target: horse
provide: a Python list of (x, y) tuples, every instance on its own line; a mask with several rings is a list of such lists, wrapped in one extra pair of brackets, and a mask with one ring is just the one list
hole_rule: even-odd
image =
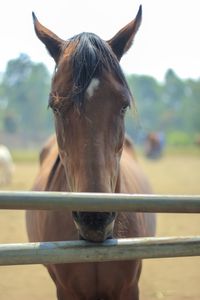
[(8, 148), (4, 145), (0, 145), (0, 185), (6, 185), (11, 183), (13, 173), (14, 169), (14, 166), (11, 154)]
[[(77, 35), (65, 41), (41, 24), (33, 12), (34, 27), (37, 37), (43, 42), (56, 64), (52, 82), (48, 105), (52, 109), (55, 123), (55, 135), (48, 140), (40, 154), (40, 168), (33, 187), (34, 191), (56, 191), (106, 193), (152, 193), (151, 187), (137, 160), (133, 144), (125, 135), (124, 120), (126, 111), (133, 103), (133, 99), (124, 75), (119, 64), (121, 57), (130, 47), (141, 22), (142, 14), (141, 6), (134, 20), (124, 27), (109, 41), (105, 41), (95, 34), (86, 32)], [(155, 216), (151, 214), (127, 212), (90, 212), (57, 210), (53, 211), (36, 211), (26, 211), (26, 223), (28, 236), (30, 242), (73, 240), (83, 239), (95, 243), (99, 243), (111, 238), (122, 238), (151, 236), (155, 234)], [(58, 300), (139, 300), (139, 294), (138, 283), (143, 262), (139, 260), (125, 261), (60, 264), (49, 264), (45, 266), (55, 284)]]
[(162, 157), (165, 144), (165, 140), (164, 136), (162, 132), (152, 132), (148, 133), (145, 139), (144, 146), (144, 153), (146, 157), (153, 160), (154, 159), (158, 159)]

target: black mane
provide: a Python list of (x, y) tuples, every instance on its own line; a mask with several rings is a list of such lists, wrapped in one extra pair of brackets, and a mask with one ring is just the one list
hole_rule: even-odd
[(97, 78), (101, 76), (103, 70), (109, 71), (114, 73), (120, 82), (128, 88), (127, 82), (116, 57), (107, 43), (101, 39), (96, 35), (92, 33), (88, 33), (84, 32), (71, 38), (68, 42), (66, 48), (70, 45), (71, 42), (75, 42), (77, 44), (74, 52), (71, 57), (72, 69), (72, 77), (73, 85), (72, 92), (71, 96), (75, 104), (77, 104), (80, 108), (83, 104), (85, 92), (91, 81), (95, 77)]

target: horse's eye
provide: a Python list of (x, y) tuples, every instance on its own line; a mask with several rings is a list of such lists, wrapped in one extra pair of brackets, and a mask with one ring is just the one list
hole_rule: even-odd
[(126, 112), (128, 108), (128, 105), (123, 105), (122, 109), (121, 107), (120, 113), (121, 115), (125, 115)]
[(59, 113), (59, 108), (58, 107), (54, 105), (50, 102), (48, 106), (49, 107), (52, 109), (53, 113), (58, 115)]
[(54, 114), (58, 115), (59, 113), (59, 109), (56, 107), (52, 107), (52, 109), (54, 113)]
[(57, 102), (56, 103), (55, 99), (56, 101), (58, 96), (53, 94), (54, 93), (50, 93), (49, 96), (49, 101), (48, 108), (49, 106), (52, 110), (54, 114), (59, 114), (59, 108)]

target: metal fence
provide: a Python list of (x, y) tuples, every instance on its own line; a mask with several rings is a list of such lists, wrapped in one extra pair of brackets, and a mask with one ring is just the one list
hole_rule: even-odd
[[(9, 244), (0, 244), (0, 265), (38, 264), (85, 262), (120, 260), (130, 260), (140, 258), (157, 258), (187, 256), (200, 256), (200, 236), (190, 236), (188, 237), (135, 238), (123, 239), (116, 239), (108, 240), (102, 243), (91, 243), (84, 241), (43, 242), (39, 243)], [(0, 192), (0, 209), (23, 209), (58, 210), (99, 211), (125, 211), (148, 212), (177, 213), (200, 213), (200, 195), (192, 196), (178, 195), (140, 195), (118, 194), (105, 194), (50, 192)]]

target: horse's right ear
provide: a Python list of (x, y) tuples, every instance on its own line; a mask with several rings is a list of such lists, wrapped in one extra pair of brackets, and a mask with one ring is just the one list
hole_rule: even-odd
[(142, 6), (140, 5), (138, 12), (135, 19), (119, 31), (111, 40), (107, 41), (108, 43), (111, 47), (116, 56), (117, 56), (118, 60), (120, 60), (124, 53), (128, 51), (140, 26), (142, 18)]
[(40, 23), (34, 13), (33, 11), (32, 13), (33, 21), (36, 34), (40, 40), (44, 43), (47, 49), (50, 54), (54, 59), (57, 64), (60, 55), (62, 46), (64, 42), (62, 39), (61, 39), (56, 35), (41, 24)]

